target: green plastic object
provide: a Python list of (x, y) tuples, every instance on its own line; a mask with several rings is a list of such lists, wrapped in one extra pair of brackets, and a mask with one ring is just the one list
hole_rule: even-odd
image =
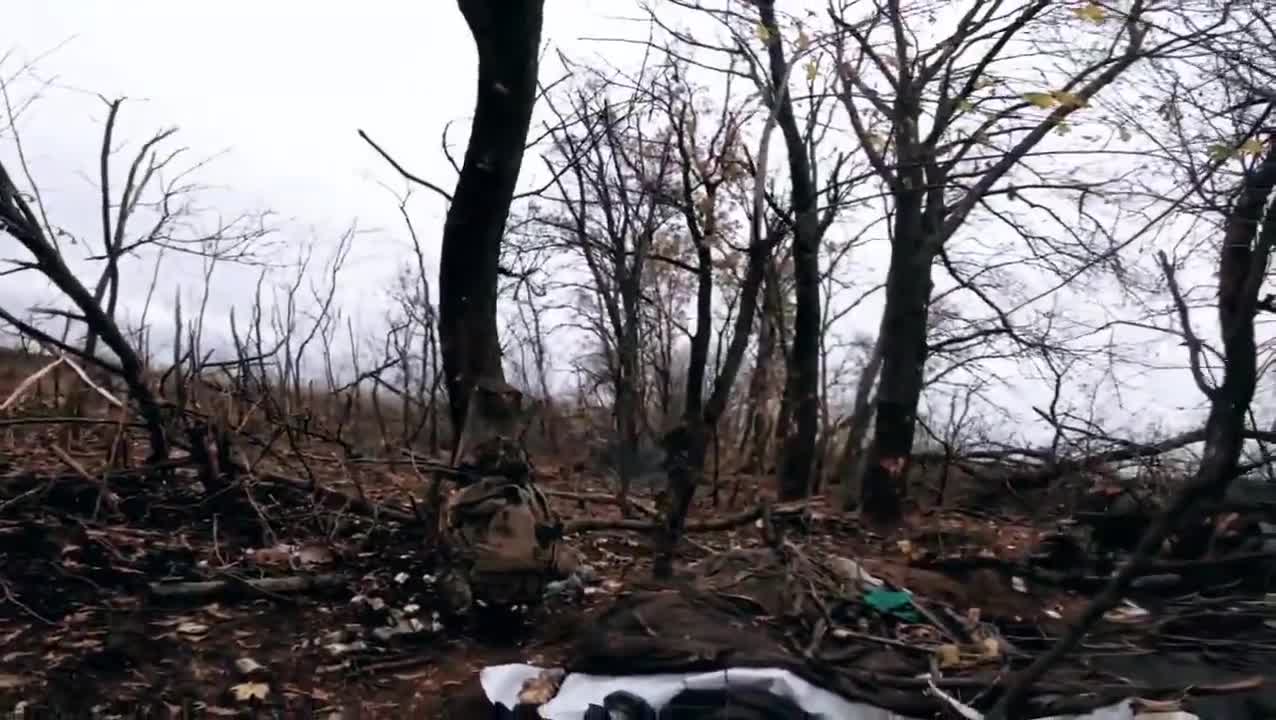
[(921, 617), (913, 606), (910, 592), (880, 589), (867, 592), (863, 597), (865, 603), (875, 610), (883, 614), (891, 615), (907, 622), (920, 622)]

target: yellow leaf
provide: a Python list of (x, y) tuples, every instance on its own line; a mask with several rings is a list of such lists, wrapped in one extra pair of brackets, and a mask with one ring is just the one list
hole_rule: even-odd
[(1050, 94), (1059, 104), (1065, 107), (1081, 108), (1086, 107), (1087, 101), (1083, 98), (1073, 93), (1064, 91), (1052, 91)]
[(814, 82), (818, 75), (819, 71), (819, 67), (817, 61), (811, 60), (806, 66), (806, 75), (809, 82)]
[(265, 700), (271, 690), (266, 683), (252, 682), (246, 682), (232, 686), (230, 689), (236, 700), (240, 701), (259, 700)]
[(955, 644), (945, 644), (939, 646), (936, 651), (939, 668), (946, 669), (958, 666), (961, 662), (960, 650)]
[(964, 112), (972, 110), (974, 108), (974, 104), (968, 99), (963, 98), (959, 100), (956, 104), (957, 109)]
[(1056, 98), (1050, 93), (1030, 92), (1023, 94), (1023, 98), (1028, 102), (1040, 108), (1047, 109), (1054, 107), (1058, 102)]
[(805, 31), (799, 31), (797, 39), (797, 46), (800, 50), (804, 51), (808, 49), (810, 45), (810, 39)]
[(1092, 1), (1080, 7), (1071, 10), (1077, 17), (1097, 24), (1101, 24), (1108, 18), (1105, 9)]
[(1265, 148), (1262, 142), (1256, 138), (1251, 138), (1240, 146), (1239, 151), (1242, 154), (1253, 156), (1257, 156), (1263, 152)]
[(756, 34), (758, 38), (762, 43), (767, 44), (771, 41), (772, 35), (770, 30), (764, 23), (758, 23), (755, 29)]
[(992, 78), (984, 77), (975, 82), (974, 88), (978, 90), (987, 88), (996, 85), (997, 81)]
[(1210, 159), (1214, 161), (1225, 161), (1233, 155), (1233, 150), (1230, 145), (1220, 143), (1216, 143), (1209, 146), (1208, 149)]
[(1068, 135), (1071, 131), (1071, 126), (1066, 122), (1061, 121), (1056, 125), (1056, 130), (1057, 134), (1062, 135)]
[(876, 133), (870, 133), (868, 136), (869, 145), (875, 150), (880, 152), (885, 147), (885, 139), (880, 135)]

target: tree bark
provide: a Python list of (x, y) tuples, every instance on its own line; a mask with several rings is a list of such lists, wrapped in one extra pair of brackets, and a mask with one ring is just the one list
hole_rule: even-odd
[(758, 327), (757, 356), (750, 382), (748, 403), (750, 414), (747, 438), (750, 442), (747, 470), (757, 473), (765, 472), (770, 439), (773, 434), (767, 420), (771, 415), (771, 401), (774, 385), (772, 376), (776, 344), (775, 333), (771, 314), (765, 311), (759, 313)]
[(780, 500), (795, 500), (807, 494), (815, 461), (819, 428), (819, 337), (821, 328), (819, 260), (820, 223), (817, 211), (816, 188), (806, 142), (798, 125), (788, 87), (788, 66), (776, 21), (774, 0), (760, 0), (757, 4), (760, 21), (767, 28), (772, 39), (767, 45), (770, 76), (777, 123), (785, 142), (789, 167), (791, 199), (794, 217), (794, 237), (791, 250), (794, 264), (796, 306), (793, 341), (787, 358), (786, 391), (796, 416), (796, 431), (786, 437), (779, 480)]
[(862, 371), (858, 382), (848, 434), (835, 471), (842, 485), (842, 507), (846, 510), (852, 509), (860, 502), (865, 470), (867, 466), (863, 445), (868, 433), (869, 421), (873, 412), (872, 393), (881, 373), (886, 327), (884, 323), (879, 328), (879, 332), (868, 361)]
[[(921, 192), (897, 192), (894, 240), (886, 287), (882, 348), (883, 364), (878, 389), (873, 442), (868, 453), (862, 479), (861, 500), (864, 514), (878, 523), (893, 523), (902, 516), (904, 489), (903, 479), (913, 447), (916, 412), (922, 392), (927, 351), (928, 311), (932, 285), (931, 274), (933, 263), (924, 249), (927, 237), (923, 216)], [(922, 186), (919, 179), (913, 187)]]
[(465, 157), (445, 222), (440, 263), (439, 337), (454, 434), (458, 437), (466, 415), (470, 393), (479, 377), (504, 380), (496, 317), (499, 255), (505, 226), (520, 170), (537, 91), (538, 56), (543, 20), (543, 0), (458, 0), (458, 5), (469, 26), (478, 51), (478, 83), (475, 111)]

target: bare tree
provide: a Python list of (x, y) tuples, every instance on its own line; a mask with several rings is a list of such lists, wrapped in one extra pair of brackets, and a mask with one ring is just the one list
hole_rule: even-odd
[(477, 98), (468, 145), (444, 224), (439, 279), (439, 337), (453, 428), (462, 428), (473, 384), (482, 377), (504, 378), (497, 325), (498, 266), (505, 225), (519, 175), (537, 93), (538, 58), (543, 18), (543, 0), (519, 0), (513, 4), (486, 0), (457, 0), (477, 46), (479, 60)]
[[(972, 2), (949, 8), (895, 1), (851, 19), (852, 5), (842, 5), (833, 15), (835, 30), (830, 40), (835, 48), (841, 83), (839, 94), (856, 138), (890, 196), (893, 216), (891, 264), (887, 275), (882, 374), (876, 400), (875, 430), (863, 485), (863, 511), (878, 522), (893, 522), (901, 513), (902, 476), (909, 462), (928, 355), (928, 311), (933, 291), (932, 268), (949, 240), (1050, 133), (1067, 128), (1068, 119), (1141, 59), (1164, 56), (1194, 42), (1194, 36), (1172, 34), (1147, 43), (1149, 27), (1160, 11), (1172, 12), (1165, 4), (1140, 0), (1122, 14), (1077, 15), (1047, 0), (1028, 0), (1009, 8), (1002, 3)], [(1085, 27), (1090, 22), (1098, 36), (1055, 87), (1021, 94), (1009, 103), (982, 91), (1009, 82), (1003, 65), (1014, 58), (1007, 49), (1019, 41), (1029, 42), (1062, 25), (1080, 33)], [(925, 49), (917, 44), (930, 34), (919, 26), (930, 14), (951, 10), (956, 27)], [(994, 147), (992, 159), (980, 159), (981, 148)], [(1046, 110), (1044, 117), (1031, 118), (1034, 107)], [(1057, 182), (1046, 187), (1068, 188), (1069, 182)]]

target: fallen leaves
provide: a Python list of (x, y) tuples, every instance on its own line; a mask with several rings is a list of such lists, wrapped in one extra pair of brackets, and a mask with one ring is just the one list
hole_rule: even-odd
[(266, 683), (256, 682), (251, 681), (231, 686), (230, 690), (233, 696), (236, 700), (241, 702), (256, 701), (263, 701), (269, 696), (270, 688)]

